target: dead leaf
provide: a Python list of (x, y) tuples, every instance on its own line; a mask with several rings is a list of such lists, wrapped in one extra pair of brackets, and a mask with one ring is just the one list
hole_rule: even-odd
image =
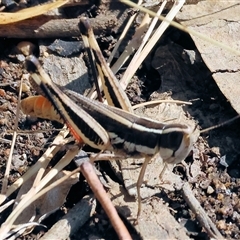
[(16, 22), (41, 15), (49, 11), (62, 6), (68, 2), (68, 0), (57, 0), (57, 1), (50, 3), (38, 6), (27, 8), (14, 13), (8, 13), (6, 12), (0, 13), (0, 25), (13, 23)]
[[(239, 41), (240, 37), (240, 27), (239, 23), (240, 19), (240, 5), (234, 1), (202, 1), (195, 5), (187, 5), (183, 7), (181, 12), (177, 16), (177, 20), (189, 28), (227, 45), (239, 51), (240, 49)], [(197, 47), (205, 63), (213, 74), (213, 77), (220, 89), (225, 96), (230, 102), (233, 108), (240, 114), (240, 81), (239, 83), (240, 75), (240, 56), (235, 55), (225, 50), (215, 46), (193, 35), (191, 36)]]
[[(52, 213), (54, 209), (55, 210), (62, 206), (66, 199), (66, 197), (72, 185), (76, 183), (78, 180), (78, 174), (75, 174), (69, 178), (60, 185), (54, 188), (38, 199), (25, 209), (17, 219), (14, 224), (21, 224), (29, 222), (29, 220), (33, 217), (34, 217), (34, 221), (38, 221), (39, 218), (45, 214)], [(34, 179), (30, 178), (27, 182), (26, 181), (20, 190), (18, 194), (18, 196), (23, 196), (32, 186)], [(55, 176), (49, 184), (65, 176), (65, 175), (69, 173), (67, 171), (63, 171), (61, 172)]]

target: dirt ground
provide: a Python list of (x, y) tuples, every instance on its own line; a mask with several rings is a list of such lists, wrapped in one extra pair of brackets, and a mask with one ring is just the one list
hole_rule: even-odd
[[(236, 113), (216, 85), (189, 35), (173, 28), (169, 28), (137, 72), (126, 91), (132, 104), (133, 105), (154, 99), (166, 99), (170, 97), (176, 100), (189, 101), (193, 104), (184, 107), (184, 117), (191, 121), (195, 122), (200, 130), (223, 122), (234, 117)], [(239, 154), (240, 150), (239, 129), (240, 120), (236, 120), (235, 122), (200, 135), (185, 163), (177, 165), (173, 171), (184, 181), (188, 181), (195, 196), (225, 239), (240, 239), (240, 233), (240, 167)], [(19, 84), (23, 73), (27, 73), (22, 63), (17, 60), (16, 45), (22, 40), (1, 38), (0, 67), (0, 139), (0, 184), (2, 184), (6, 161), (9, 156), (13, 130), (16, 119), (16, 110), (18, 99)], [(9, 180), (9, 185), (26, 172), (29, 166), (33, 165), (52, 142), (56, 133), (55, 129), (61, 128), (61, 124), (45, 120), (28, 118), (20, 111), (18, 118), (18, 128), (21, 132), (17, 137)], [(153, 186), (149, 183), (141, 189), (147, 188), (155, 190), (144, 201), (144, 213), (146, 217), (155, 221), (152, 216), (156, 210), (156, 205), (161, 204), (165, 205), (190, 239), (209, 239), (208, 234), (204, 231), (191, 210), (183, 198), (180, 191)], [(117, 237), (107, 217), (98, 203), (95, 214), (70, 238), (74, 240), (83, 239), (116, 239)], [(80, 200), (83, 196), (91, 192), (85, 180), (81, 177), (79, 182), (73, 186), (63, 207), (42, 223), (49, 228)], [(115, 189), (109, 189), (110, 196), (118, 188), (124, 188), (124, 183), (116, 177), (116, 173), (109, 164), (100, 162), (97, 167)], [(122, 26), (117, 31), (106, 33), (96, 36), (102, 51), (106, 58), (115, 44)], [(138, 232), (129, 220), (130, 213), (126, 213), (120, 206), (116, 206), (131, 234), (134, 239), (146, 238)], [(39, 239), (44, 232), (43, 228), (37, 227), (31, 234), (17, 239)], [(114, 10), (110, 3), (110, 10), (101, 6), (100, 10), (93, 9), (90, 15), (119, 11), (119, 5), (114, 5)], [(36, 46), (47, 46), (56, 39), (33, 39)], [(11, 209), (7, 209), (0, 216), (0, 223), (4, 222)], [(138, 114), (149, 111), (154, 115), (158, 115), (158, 110), (137, 110)], [(129, 200), (129, 206), (133, 205), (136, 211), (137, 203), (132, 196)], [(22, 99), (31, 94), (27, 88), (23, 94)], [(92, 79), (89, 70), (85, 75), (86, 80)], [(50, 53), (51, 57), (60, 53), (53, 49)], [(49, 130), (42, 133), (33, 133), (37, 130)], [(70, 164), (67, 169), (73, 169), (76, 165)], [(78, 56), (80, 52), (75, 52), (70, 56)], [(161, 207), (159, 207), (157, 215), (161, 216)], [(124, 19), (129, 13), (125, 13), (120, 16)], [(131, 36), (134, 28), (127, 34)], [(47, 69), (54, 74), (54, 69)], [(163, 109), (169, 114), (170, 109)], [(189, 58), (194, 55), (192, 63)], [(127, 199), (127, 194), (124, 189), (124, 195)], [(10, 198), (16, 197), (15, 192)], [(121, 77), (121, 71), (116, 77)], [(123, 19), (118, 22), (123, 24)], [(124, 51), (122, 46), (119, 51)], [(26, 134), (26, 130), (32, 130)], [(148, 172), (148, 176), (154, 176)], [(63, 39), (69, 41), (73, 39)], [(157, 177), (153, 178), (157, 181)]]

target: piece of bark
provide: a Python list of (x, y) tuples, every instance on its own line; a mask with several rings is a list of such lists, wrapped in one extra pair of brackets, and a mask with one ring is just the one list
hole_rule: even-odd
[[(240, 17), (239, 13), (240, 7), (237, 1), (204, 1), (199, 3), (196, 5), (192, 5), (184, 6), (177, 16), (177, 20), (179, 21), (185, 26), (189, 28), (226, 45), (227, 46), (232, 48), (239, 52), (240, 50), (239, 42), (240, 34), (240, 24), (239, 26)], [(240, 114), (240, 100), (239, 96), (240, 92), (240, 86), (239, 82), (240, 72), (239, 70), (240, 58), (238, 54), (234, 54), (220, 47), (215, 46), (192, 34), (190, 34), (199, 51), (203, 60), (208, 67), (219, 88), (231, 104), (237, 113)]]
[[(72, 19), (57, 19), (52, 16), (42, 16), (34, 18), (7, 25), (0, 25), (0, 37), (13, 38), (48, 38), (69, 37), (75, 37), (80, 36), (78, 25), (79, 20), (78, 18)], [(118, 21), (114, 15), (104, 15), (100, 14), (95, 18), (89, 20), (94, 30), (95, 35), (96, 34), (109, 32), (113, 31), (111, 30), (118, 25)]]
[(72, 235), (80, 228), (84, 225), (86, 221), (90, 218), (96, 207), (96, 200), (92, 197), (94, 196), (85, 196), (82, 200), (73, 207), (66, 216), (65, 216), (55, 224), (53, 226), (41, 239), (42, 240), (57, 239), (66, 239), (71, 235)]

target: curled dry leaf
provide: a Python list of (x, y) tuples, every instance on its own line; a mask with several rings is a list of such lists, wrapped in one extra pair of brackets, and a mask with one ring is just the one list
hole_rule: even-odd
[(42, 5), (29, 8), (21, 10), (17, 12), (13, 13), (8, 13), (6, 12), (0, 13), (0, 25), (13, 23), (16, 22), (23, 20), (41, 15), (49, 11), (62, 6), (69, 1), (67, 0), (57, 0), (57, 1), (50, 3)]
[[(62, 206), (66, 199), (66, 197), (72, 185), (76, 183), (78, 180), (78, 174), (74, 175), (70, 178), (51, 190), (31, 204), (28, 208), (25, 209), (17, 219), (14, 224), (22, 224), (27, 222), (34, 216), (35, 216), (34, 221), (38, 221), (39, 218), (44, 215), (52, 212)], [(32, 187), (33, 180), (32, 178), (23, 185), (18, 194), (18, 195), (22, 196), (23, 195)], [(62, 171), (54, 177), (50, 183), (50, 184), (55, 181), (59, 179), (67, 174), (67, 171)]]
[(240, 102), (239, 93), (240, 95), (239, 79), (240, 75), (239, 70), (240, 57), (238, 53), (240, 49), (239, 45), (240, 29), (239, 20), (240, 22), (240, 14), (239, 16), (240, 6), (234, 1), (202, 1), (195, 5), (187, 5), (183, 7), (181, 12), (178, 13), (177, 20), (189, 28), (205, 35), (224, 44), (233, 48), (237, 54), (233, 54), (225, 50), (204, 41), (198, 37), (191, 34), (191, 36), (197, 47), (200, 53), (202, 58), (212, 73), (212, 75), (218, 86), (222, 92), (229, 101), (238, 114), (240, 113)]

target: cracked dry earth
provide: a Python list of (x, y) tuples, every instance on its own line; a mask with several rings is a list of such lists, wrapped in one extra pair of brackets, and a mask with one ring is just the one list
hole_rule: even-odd
[[(211, 77), (211, 74), (204, 64), (189, 36), (173, 29), (169, 29), (133, 79), (128, 88), (127, 92), (132, 104), (156, 99), (173, 99), (192, 102), (192, 105), (183, 107), (184, 113), (175, 104), (162, 104), (158, 106), (141, 108), (136, 110), (137, 114), (152, 117), (158, 117), (162, 120), (169, 120), (179, 121), (179, 115), (182, 121), (194, 124), (198, 123), (198, 128), (202, 129), (225, 121), (236, 115), (228, 102), (221, 93)], [(239, 196), (240, 192), (239, 129), (239, 119), (233, 123), (205, 133), (199, 137), (189, 157), (185, 160), (185, 164), (180, 164), (173, 169), (175, 175), (185, 181), (189, 182), (196, 197), (211, 219), (225, 238), (240, 239), (240, 205)], [(149, 166), (145, 178), (145, 183), (141, 189), (144, 202), (143, 219), (149, 219), (148, 223), (143, 221), (142, 225), (158, 221), (158, 227), (166, 220), (164, 211), (170, 212), (180, 225), (171, 226), (173, 236), (183, 239), (187, 236), (192, 239), (209, 239), (208, 235), (204, 232), (179, 192), (169, 184), (159, 187), (158, 176), (160, 171), (158, 163), (154, 160)], [(25, 70), (10, 53), (18, 41), (8, 42), (2, 39), (1, 43), (5, 50), (0, 57), (0, 105), (1, 113), (0, 126), (1, 130), (0, 153), (0, 179), (2, 179), (11, 144), (12, 132), (16, 115), (17, 97), (20, 79)], [(20, 112), (18, 121), (20, 131), (28, 130), (51, 129), (43, 133), (20, 133), (17, 138), (11, 169), (10, 184), (22, 175), (41, 155), (51, 142), (55, 133), (52, 128), (61, 128), (60, 124), (38, 119), (29, 119)], [(102, 171), (110, 186), (109, 193), (114, 203), (124, 219), (134, 239), (146, 238), (147, 234), (159, 236), (158, 229), (153, 228), (137, 233), (129, 218), (131, 214), (135, 215), (137, 208), (137, 204), (134, 197), (130, 197), (124, 189), (122, 179), (105, 163), (100, 163), (98, 167)], [(71, 239), (94, 239), (98, 238), (109, 239), (117, 238), (102, 208), (98, 206), (95, 213), (87, 222)], [(90, 191), (85, 181), (81, 179), (70, 192), (64, 207), (46, 220), (44, 224), (49, 227), (55, 222), (84, 195)], [(136, 182), (141, 162), (134, 161), (129, 164), (132, 169), (130, 182), (124, 182), (131, 187)], [(38, 239), (44, 230), (37, 228), (30, 234), (20, 239)], [(5, 220), (9, 212), (5, 211), (0, 217), (1, 223)], [(27, 81), (23, 97), (30, 94)], [(122, 165), (118, 172), (125, 174), (126, 165)], [(172, 176), (168, 178), (169, 173), (164, 175), (165, 180), (172, 180)], [(116, 201), (118, 195), (122, 195), (122, 199)], [(47, 69), (54, 74), (55, 69)], [(49, 59), (55, 54), (51, 52)], [(168, 222), (175, 224), (172, 219)], [(155, 214), (159, 218), (154, 218)]]

